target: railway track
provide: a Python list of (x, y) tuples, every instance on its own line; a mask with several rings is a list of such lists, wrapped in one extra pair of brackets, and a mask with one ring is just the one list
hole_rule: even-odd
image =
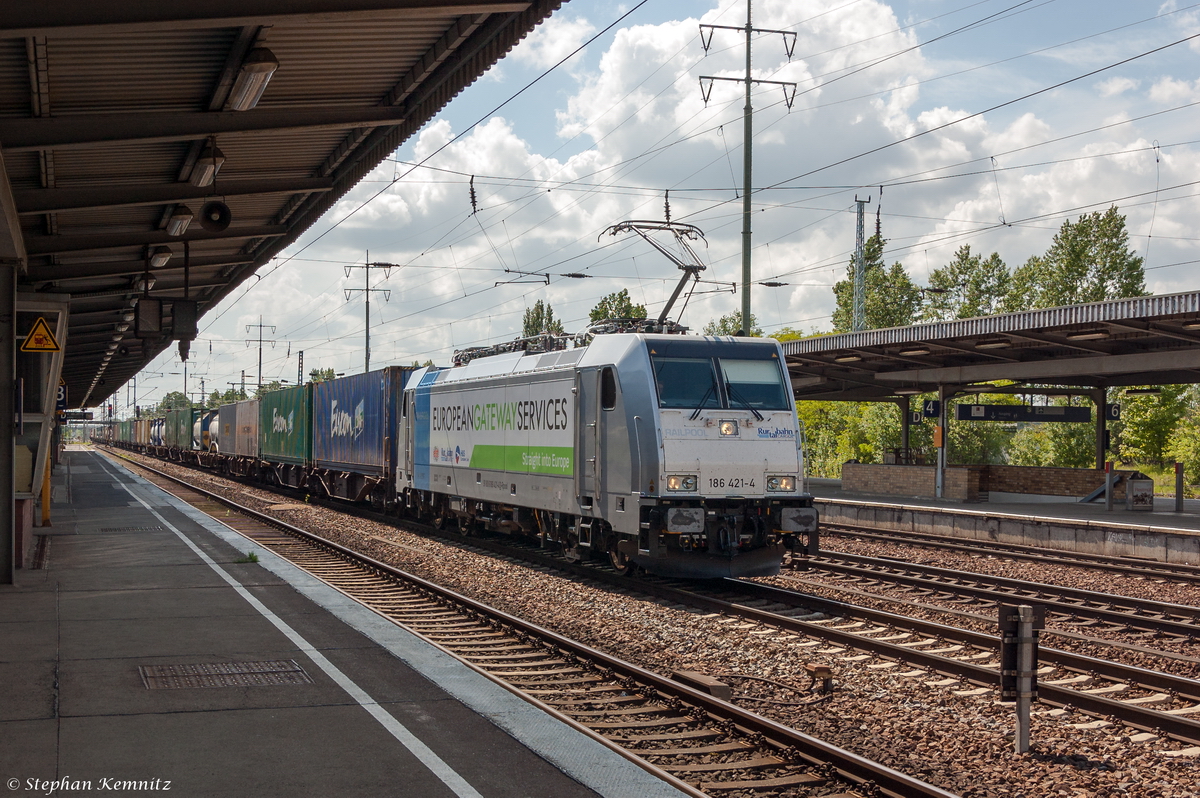
[(703, 691), (623, 661), (434, 584), (149, 467), (123, 459), (145, 473), (153, 483), (466, 662), (480, 672), (614, 748), (643, 767), (693, 795), (821, 795), (952, 796), (948, 792), (821, 741)]
[[(510, 557), (672, 603), (704, 609), (746, 622), (745, 634), (794, 634), (798, 645), (813, 645), (812, 651), (833, 662), (867, 663), (866, 667), (896, 673), (950, 690), (960, 696), (981, 697), (989, 701), (999, 683), (998, 639), (993, 636), (741, 580), (720, 580), (715, 586), (658, 579), (629, 579), (602, 565), (569, 562), (558, 555), (508, 541), (477, 537), (467, 538), (426, 527), (421, 531), (455, 541), (470, 548)], [(1200, 681), (1047, 648), (1041, 649), (1040, 703), (1054, 707), (1052, 714), (1070, 720), (1077, 710), (1093, 719), (1076, 725), (1082, 728), (1101, 728), (1120, 724), (1135, 730), (1134, 740), (1143, 741), (1159, 737), (1200, 744)], [(396, 519), (354, 508), (354, 515), (394, 524)], [(818, 648), (810, 641), (825, 641), (826, 648)]]
[(1183, 563), (1170, 563), (1140, 558), (1093, 554), (1038, 547), (1021, 544), (955, 538), (928, 533), (899, 530), (882, 531), (870, 528), (828, 524), (821, 529), (826, 538), (837, 535), (865, 540), (893, 543), (957, 552), (977, 556), (991, 556), (1047, 564), (1062, 564), (1151, 579), (1166, 579), (1188, 584), (1200, 584), (1200, 566)]
[[(636, 580), (635, 590), (660, 599), (709, 610), (753, 623), (742, 631), (753, 636), (771, 630), (798, 635), (797, 643), (824, 641), (826, 648), (812, 648), (828, 661), (863, 663), (865, 656), (874, 659), (865, 667), (891, 671), (953, 690), (958, 696), (995, 696), (1000, 680), (999, 640), (995, 636), (808, 595), (744, 580), (720, 580), (716, 585), (685, 584), (652, 578)], [(1145, 735), (1168, 737), (1189, 743), (1200, 743), (1200, 681), (1044, 647), (1040, 648), (1039, 701), (1061, 717), (1075, 710), (1095, 718), (1086, 725), (1093, 728), (1122, 724), (1139, 732), (1138, 740), (1150, 740)], [(607, 584), (629, 586), (629, 579), (597, 567), (563, 564), (566, 569)], [(554, 562), (552, 557), (526, 556), (533, 562)]]
[(886, 584), (921, 592), (925, 595), (944, 595), (951, 598), (965, 597), (989, 604), (1019, 602), (1034, 602), (1047, 607), (1047, 622), (1079, 627), (1089, 623), (1104, 623), (1115, 629), (1125, 628), (1153, 635), (1170, 635), (1182, 642), (1200, 641), (1200, 608), (1134, 598), (991, 575), (967, 572), (908, 562), (836, 552), (823, 552), (820, 556), (807, 558), (807, 568), (811, 571), (823, 571), (858, 584)]
[[(964, 696), (993, 696), (1000, 682), (998, 640), (996, 636), (813, 596), (746, 580), (719, 580), (714, 584), (645, 577), (632, 580), (602, 565), (568, 562), (561, 557), (504, 541), (472, 539), (469, 545), (480, 550), (520, 559), (619, 588), (633, 590), (672, 603), (695, 607), (753, 623), (746, 634), (763, 634), (772, 629), (826, 642), (832, 648), (816, 649), (836, 661), (860, 661), (864, 653), (878, 660), (867, 667), (888, 669), (939, 684)], [(1042, 646), (1039, 688), (1042, 703), (1054, 707), (1053, 714), (1066, 716), (1077, 710), (1095, 719), (1079, 725), (1096, 728), (1121, 724), (1137, 731), (1139, 740), (1165, 736), (1189, 743), (1200, 743), (1200, 681)]]

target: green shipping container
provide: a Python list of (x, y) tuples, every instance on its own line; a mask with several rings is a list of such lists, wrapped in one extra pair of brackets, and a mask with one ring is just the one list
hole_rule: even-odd
[(262, 460), (270, 462), (306, 465), (311, 459), (312, 444), (310, 430), (310, 422), (312, 411), (312, 386), (308, 385), (294, 386), (262, 394), (260, 403), (259, 436)]
[(167, 447), (182, 450), (189, 450), (193, 448), (193, 433), (194, 411), (189, 408), (174, 408), (166, 411), (166, 421), (164, 433), (164, 441)]

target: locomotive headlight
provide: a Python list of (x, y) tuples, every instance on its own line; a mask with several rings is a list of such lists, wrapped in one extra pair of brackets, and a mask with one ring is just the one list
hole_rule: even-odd
[(766, 486), (768, 491), (775, 492), (790, 492), (795, 490), (795, 478), (792, 476), (771, 476), (767, 478)]
[(688, 492), (692, 492), (697, 489), (698, 479), (696, 475), (669, 475), (666, 480), (666, 487), (668, 491)]
[(719, 420), (719, 434), (722, 436), (737, 436), (739, 432), (738, 424), (736, 420)]

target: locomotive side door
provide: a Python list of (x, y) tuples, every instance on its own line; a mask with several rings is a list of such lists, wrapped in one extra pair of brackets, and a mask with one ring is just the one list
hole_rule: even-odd
[(599, 370), (595, 368), (580, 368), (576, 374), (577, 416), (577, 444), (576, 485), (578, 498), (584, 511), (595, 515), (594, 506), (601, 489), (602, 464), (599, 449), (600, 430), (599, 401)]

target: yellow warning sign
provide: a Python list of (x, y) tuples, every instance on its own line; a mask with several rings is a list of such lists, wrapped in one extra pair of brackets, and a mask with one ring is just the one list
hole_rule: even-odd
[(27, 335), (20, 349), (24, 352), (58, 352), (60, 347), (44, 318), (39, 317), (31, 330)]

